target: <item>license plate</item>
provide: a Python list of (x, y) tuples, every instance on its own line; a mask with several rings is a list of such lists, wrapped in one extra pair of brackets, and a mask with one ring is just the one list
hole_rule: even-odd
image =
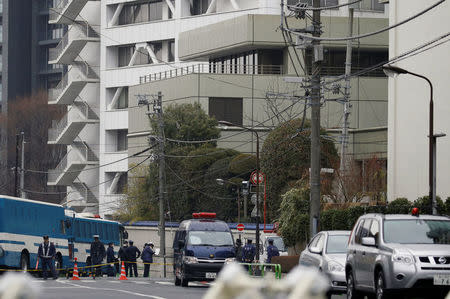
[(438, 274), (434, 275), (434, 280), (433, 284), (436, 285), (450, 285), (450, 275), (448, 274)]
[(217, 277), (217, 273), (212, 273), (208, 272), (207, 274), (206, 272), (206, 278), (211, 279), (215, 279)]

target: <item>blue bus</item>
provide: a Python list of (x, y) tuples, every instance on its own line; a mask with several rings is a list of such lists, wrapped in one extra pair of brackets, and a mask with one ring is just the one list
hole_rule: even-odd
[(96, 218), (80, 217), (75, 212), (66, 209), (60, 205), (0, 195), (0, 267), (27, 270), (36, 266), (38, 246), (43, 242), (43, 236), (48, 235), (56, 248), (55, 268), (60, 269), (68, 269), (73, 267), (75, 257), (80, 267), (90, 264), (90, 244), (93, 240), (92, 236), (97, 233), (104, 244), (111, 242), (117, 247), (121, 246), (123, 239), (127, 234), (120, 223)]

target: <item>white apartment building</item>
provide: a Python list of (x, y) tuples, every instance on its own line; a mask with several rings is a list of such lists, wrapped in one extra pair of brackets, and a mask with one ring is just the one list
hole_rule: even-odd
[[(127, 179), (127, 172), (130, 167), (129, 154), (147, 148), (146, 137), (150, 132), (145, 124), (141, 130), (128, 132), (131, 110), (145, 110), (129, 103), (136, 103), (135, 94), (129, 93), (129, 87), (140, 84), (140, 77), (152, 74), (160, 74), (177, 68), (202, 62), (209, 63), (209, 53), (203, 56), (194, 50), (192, 57), (181, 62), (179, 52), (179, 38), (181, 33), (198, 30), (206, 34), (209, 27), (222, 22), (231, 21), (246, 15), (270, 15), (275, 16), (280, 14), (280, 0), (104, 0), (98, 1), (76, 0), (61, 0), (55, 9), (50, 22), (69, 24), (70, 28), (50, 60), (54, 63), (69, 64), (69, 70), (59, 85), (49, 93), (49, 104), (67, 105), (69, 113), (49, 131), (49, 143), (68, 145), (67, 155), (55, 170), (50, 171), (48, 184), (68, 186), (68, 195), (64, 202), (78, 210), (90, 211), (107, 217), (115, 211), (124, 195)], [(378, 0), (365, 0), (357, 6), (356, 17), (385, 19), (384, 6), (378, 4)], [(238, 32), (217, 36), (212, 33), (210, 40), (223, 41), (224, 48), (219, 49), (223, 55), (232, 54), (235, 50), (229, 42), (240, 41)], [(324, 12), (325, 17), (347, 16), (347, 9), (344, 7)], [(322, 5), (344, 4), (348, 0), (323, 0)], [(297, 0), (286, 0), (290, 4), (296, 4)], [(344, 21), (339, 28), (346, 28)], [(153, 95), (158, 90), (149, 90)], [(143, 121), (148, 122), (144, 113)], [(346, 32), (337, 32), (342, 35)]]
[[(429, 189), (428, 162), (429, 109), (430, 87), (426, 81), (411, 75), (406, 74), (393, 78), (389, 78), (388, 161), (388, 197), (390, 201), (400, 197), (405, 197), (412, 201), (428, 194)], [(450, 91), (450, 81), (449, 77), (450, 63), (450, 45), (448, 37), (429, 45), (430, 49), (396, 63), (394, 65), (407, 70), (427, 77), (433, 84), (434, 118), (434, 134), (444, 133), (448, 136), (437, 139), (437, 148), (436, 195), (445, 200), (450, 194), (450, 123), (449, 119), (450, 109), (449, 95)], [(389, 38), (389, 56), (392, 58), (436, 39), (448, 33), (450, 28), (450, 21), (449, 17), (450, 5), (447, 1), (438, 6), (416, 19), (404, 25), (391, 30)], [(390, 1), (389, 22), (394, 24), (422, 11), (437, 2), (433, 0), (409, 0), (407, 1)]]

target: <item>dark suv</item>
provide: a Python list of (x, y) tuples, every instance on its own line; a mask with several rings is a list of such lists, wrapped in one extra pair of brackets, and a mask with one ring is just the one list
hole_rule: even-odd
[(347, 298), (355, 299), (362, 298), (367, 293), (374, 293), (377, 299), (389, 298), (395, 293), (413, 293), (419, 295), (423, 292), (427, 298), (443, 298), (450, 290), (450, 218), (446, 217), (425, 215), (421, 216), (399, 215), (367, 214), (359, 218), (352, 231), (349, 241), (345, 270), (347, 283)]

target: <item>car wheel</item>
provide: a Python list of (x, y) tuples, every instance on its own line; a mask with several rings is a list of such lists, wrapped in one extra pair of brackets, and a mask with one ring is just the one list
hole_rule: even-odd
[(379, 271), (377, 276), (376, 277), (376, 284), (375, 282), (376, 290), (376, 299), (386, 299), (390, 298), (386, 292), (386, 288), (384, 276), (383, 271)]
[(29, 259), (27, 254), (26, 253), (22, 253), (21, 255), (20, 262), (20, 268), (24, 273), (28, 271), (29, 267)]
[(355, 283), (353, 273), (350, 271), (347, 275), (347, 299), (363, 299), (363, 295), (358, 291), (355, 288)]

